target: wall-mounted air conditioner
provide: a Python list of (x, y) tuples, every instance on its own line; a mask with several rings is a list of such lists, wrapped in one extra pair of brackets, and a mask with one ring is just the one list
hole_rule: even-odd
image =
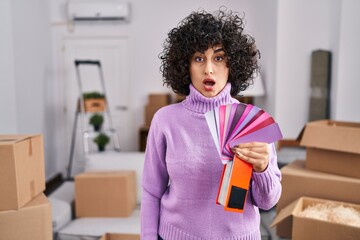
[(122, 1), (116, 0), (69, 0), (68, 5), (68, 16), (70, 20), (75, 21), (129, 21), (130, 15), (130, 8), (129, 4)]

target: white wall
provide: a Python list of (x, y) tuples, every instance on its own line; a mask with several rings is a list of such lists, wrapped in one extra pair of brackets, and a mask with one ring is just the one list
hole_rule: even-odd
[(275, 116), (282, 129), (284, 136), (293, 138), (297, 136), (304, 124), (308, 119), (310, 80), (311, 51), (321, 49), (330, 50), (329, 27), (330, 1), (324, 0), (314, 1), (310, 0), (298, 1), (293, 1), (279, 0), (278, 9), (277, 34), (276, 72)]
[(277, 1), (266, 1), (256, 0), (250, 3), (246, 13), (246, 18), (250, 25), (248, 29), (249, 33), (255, 38), (257, 47), (258, 47), (261, 53), (260, 63), (261, 67), (261, 72), (265, 87), (266, 96), (255, 98), (255, 104), (258, 106), (263, 108), (272, 115), (275, 115), (276, 77), (276, 63), (275, 59), (277, 48), (276, 42), (277, 40), (277, 13), (278, 5)]
[(51, 64), (51, 46), (48, 4), (47, 0), (35, 1), (20, 0), (14, 1), (1, 1), (1, 53), (1, 86), (0, 90), (1, 114), (1, 120), (0, 133), (19, 134), (43, 134), (45, 141), (45, 151), (46, 173), (52, 173), (57, 171), (55, 164), (51, 159), (51, 151), (54, 147), (52, 140), (54, 137), (47, 127), (51, 119), (51, 110), (48, 106), (48, 102), (52, 102), (52, 97), (46, 90), (49, 80), (49, 72)]
[(356, 13), (360, 11), (359, 1), (325, 0), (317, 0), (293, 1), (279, 0), (278, 9), (277, 39), (276, 72), (276, 99), (275, 103), (276, 113), (276, 118), (282, 128), (285, 137), (293, 138), (297, 136), (299, 132), (308, 119), (310, 84), (310, 58), (312, 50), (323, 49), (331, 51), (332, 55), (331, 104), (331, 119), (360, 122), (360, 110), (356, 105), (360, 100), (357, 90), (360, 84), (359, 79), (360, 74), (357, 70), (359, 64), (355, 57), (360, 53), (359, 41), (360, 37), (360, 16)]
[(276, 99), (275, 103), (276, 109), (276, 118), (282, 128), (285, 137), (296, 137), (299, 132), (308, 119), (308, 115), (310, 90), (310, 81), (311, 51), (319, 49), (330, 50), (329, 27), (330, 1), (326, 0), (312, 1), (313, 0), (293, 1), (280, 0), (278, 7), (277, 37), (276, 74)]
[[(127, 24), (98, 27), (91, 26), (76, 28), (75, 32), (82, 34), (127, 34), (131, 40), (130, 49), (132, 53), (130, 58), (131, 104), (129, 108), (134, 117), (134, 138), (129, 140), (133, 145), (132, 151), (137, 149), (138, 128), (144, 122), (143, 109), (149, 93), (171, 91), (162, 86), (158, 55), (161, 51), (161, 45), (168, 31), (192, 11), (202, 7), (207, 10), (216, 10), (221, 4), (236, 11), (245, 13), (247, 31), (256, 38), (257, 45), (262, 52), (261, 65), (266, 87), (267, 95), (256, 99), (256, 103), (272, 114), (280, 124), (285, 137), (296, 137), (303, 125), (307, 123), (311, 52), (317, 49), (326, 49), (332, 51), (333, 56), (332, 81), (332, 118), (340, 120), (360, 121), (360, 112), (356, 106), (360, 99), (356, 91), (359, 87), (359, 74), (355, 68), (358, 64), (360, 32), (359, 5), (358, 0), (297, 0), (291, 1), (281, 0), (263, 1), (229, 0), (220, 2), (215, 0), (181, 1), (155, 0), (151, 1), (129, 0), (132, 7), (131, 23)], [(61, 54), (61, 38), (74, 34), (66, 23), (66, 0), (50, 1), (20, 0), (16, 1), (4, 0), (0, 4), (1, 21), (0, 94), (1, 119), (0, 133), (44, 133), (45, 138), (47, 177), (59, 171), (63, 171), (68, 161), (68, 153), (64, 151), (64, 147), (70, 140), (64, 138), (63, 129), (64, 123), (60, 120), (64, 110), (63, 98), (65, 89), (59, 88), (63, 74)]]
[(0, 107), (1, 111), (0, 116), (0, 134), (8, 134), (12, 133), (17, 132), (16, 100), (15, 91), (14, 65), (13, 42), (13, 34), (11, 6), (11, 0), (4, 0), (0, 2), (0, 54)]
[(333, 76), (336, 80), (337, 84), (335, 91), (335, 102), (333, 118), (339, 120), (360, 122), (360, 109), (359, 105), (360, 101), (360, 96), (359, 92), (360, 88), (360, 70), (359, 72), (360, 62), (358, 58), (360, 55), (360, 14), (359, 16), (360, 8), (360, 1), (354, 0), (344, 0), (341, 9), (341, 15), (340, 30), (339, 39), (340, 37), (338, 56), (338, 68), (337, 75)]

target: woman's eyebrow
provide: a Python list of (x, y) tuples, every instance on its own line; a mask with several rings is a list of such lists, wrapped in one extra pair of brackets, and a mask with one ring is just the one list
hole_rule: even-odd
[(214, 50), (214, 53), (220, 52), (225, 50), (223, 48), (219, 48), (219, 49)]

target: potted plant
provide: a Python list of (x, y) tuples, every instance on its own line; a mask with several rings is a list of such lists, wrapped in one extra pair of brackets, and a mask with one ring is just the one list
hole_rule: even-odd
[(105, 146), (109, 143), (110, 139), (106, 134), (102, 133), (101, 133), (96, 136), (98, 137), (95, 137), (93, 141), (97, 144), (98, 148), (99, 151), (103, 151), (105, 150)]
[(104, 94), (102, 94), (98, 92), (94, 91), (95, 92), (87, 92), (83, 93), (83, 98), (86, 99), (101, 99), (105, 97)]
[(105, 99), (105, 95), (95, 91), (96, 92), (87, 92), (83, 93), (84, 107), (85, 112), (103, 112), (105, 109), (105, 104), (106, 106)]
[(94, 114), (90, 117), (89, 122), (92, 126), (93, 125), (95, 131), (100, 131), (101, 128), (104, 120), (103, 115), (96, 113)]

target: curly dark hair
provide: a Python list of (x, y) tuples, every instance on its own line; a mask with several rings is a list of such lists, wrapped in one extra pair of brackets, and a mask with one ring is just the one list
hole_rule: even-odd
[(258, 60), (260, 53), (256, 47), (254, 38), (249, 35), (244, 33), (244, 19), (239, 17), (237, 13), (221, 8), (213, 13), (208, 13), (203, 10), (193, 12), (179, 23), (177, 27), (173, 28), (168, 34), (167, 38), (163, 44), (163, 50), (160, 54), (161, 64), (160, 70), (163, 77), (163, 84), (171, 88), (176, 93), (184, 95), (189, 95), (189, 85), (191, 82), (189, 70), (190, 63), (190, 59), (196, 51), (203, 52), (209, 48), (221, 44), (228, 59), (227, 64), (229, 68), (229, 73), (228, 82), (232, 84), (231, 95), (236, 96), (240, 91), (244, 91), (253, 81), (254, 73), (259, 70)]

